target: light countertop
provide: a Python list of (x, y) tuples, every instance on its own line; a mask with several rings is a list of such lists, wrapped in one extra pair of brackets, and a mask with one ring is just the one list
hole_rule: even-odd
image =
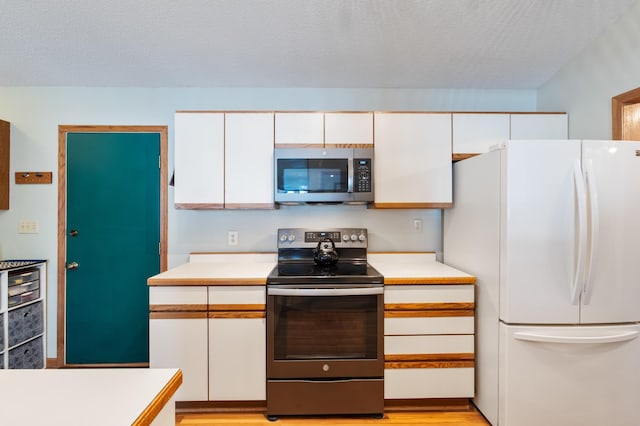
[[(243, 261), (243, 255), (236, 255), (230, 260), (226, 254), (214, 255), (192, 256), (189, 262), (149, 278), (147, 283), (151, 286), (174, 285), (197, 285), (201, 286), (216, 285), (265, 285), (267, 276), (276, 265), (276, 261), (270, 256), (258, 257), (254, 254), (248, 253)], [(385, 277), (385, 285), (390, 284), (470, 284), (475, 283), (475, 277), (437, 261), (434, 253), (369, 253), (368, 258), (369, 263)]]
[[(178, 369), (111, 368), (107, 369), (53, 369), (31, 370), (3, 370), (0, 374), (0, 423), (10, 425), (91, 425), (95, 426), (132, 425), (148, 425), (158, 418), (168, 401), (172, 404), (173, 395), (182, 382), (182, 372)], [(175, 409), (163, 413), (162, 421), (168, 412), (173, 418), (165, 419), (175, 425)]]

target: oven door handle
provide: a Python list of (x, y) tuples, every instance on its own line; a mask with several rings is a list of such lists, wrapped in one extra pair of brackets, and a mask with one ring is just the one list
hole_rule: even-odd
[(343, 296), (366, 295), (373, 295), (384, 294), (384, 287), (380, 286), (380, 287), (347, 288), (268, 288), (266, 294), (276, 296)]

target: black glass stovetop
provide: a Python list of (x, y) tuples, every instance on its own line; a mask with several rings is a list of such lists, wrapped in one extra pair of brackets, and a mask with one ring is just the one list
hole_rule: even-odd
[(267, 284), (311, 284), (315, 282), (322, 283), (342, 284), (359, 283), (383, 283), (383, 276), (374, 268), (366, 262), (339, 262), (337, 264), (328, 266), (318, 265), (313, 262), (299, 262), (279, 263), (272, 271), (267, 278)]

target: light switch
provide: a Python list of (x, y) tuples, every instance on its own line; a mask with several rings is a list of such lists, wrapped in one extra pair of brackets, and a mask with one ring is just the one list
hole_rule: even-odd
[(20, 220), (19, 225), (19, 233), (21, 233), (34, 234), (39, 233), (39, 222), (34, 220)]

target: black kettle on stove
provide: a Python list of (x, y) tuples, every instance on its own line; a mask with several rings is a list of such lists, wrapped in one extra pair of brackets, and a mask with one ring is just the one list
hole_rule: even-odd
[(328, 266), (335, 265), (338, 261), (339, 257), (335, 247), (334, 241), (330, 238), (325, 238), (318, 242), (316, 247), (313, 251), (314, 258), (314, 262), (318, 265), (323, 266)]

